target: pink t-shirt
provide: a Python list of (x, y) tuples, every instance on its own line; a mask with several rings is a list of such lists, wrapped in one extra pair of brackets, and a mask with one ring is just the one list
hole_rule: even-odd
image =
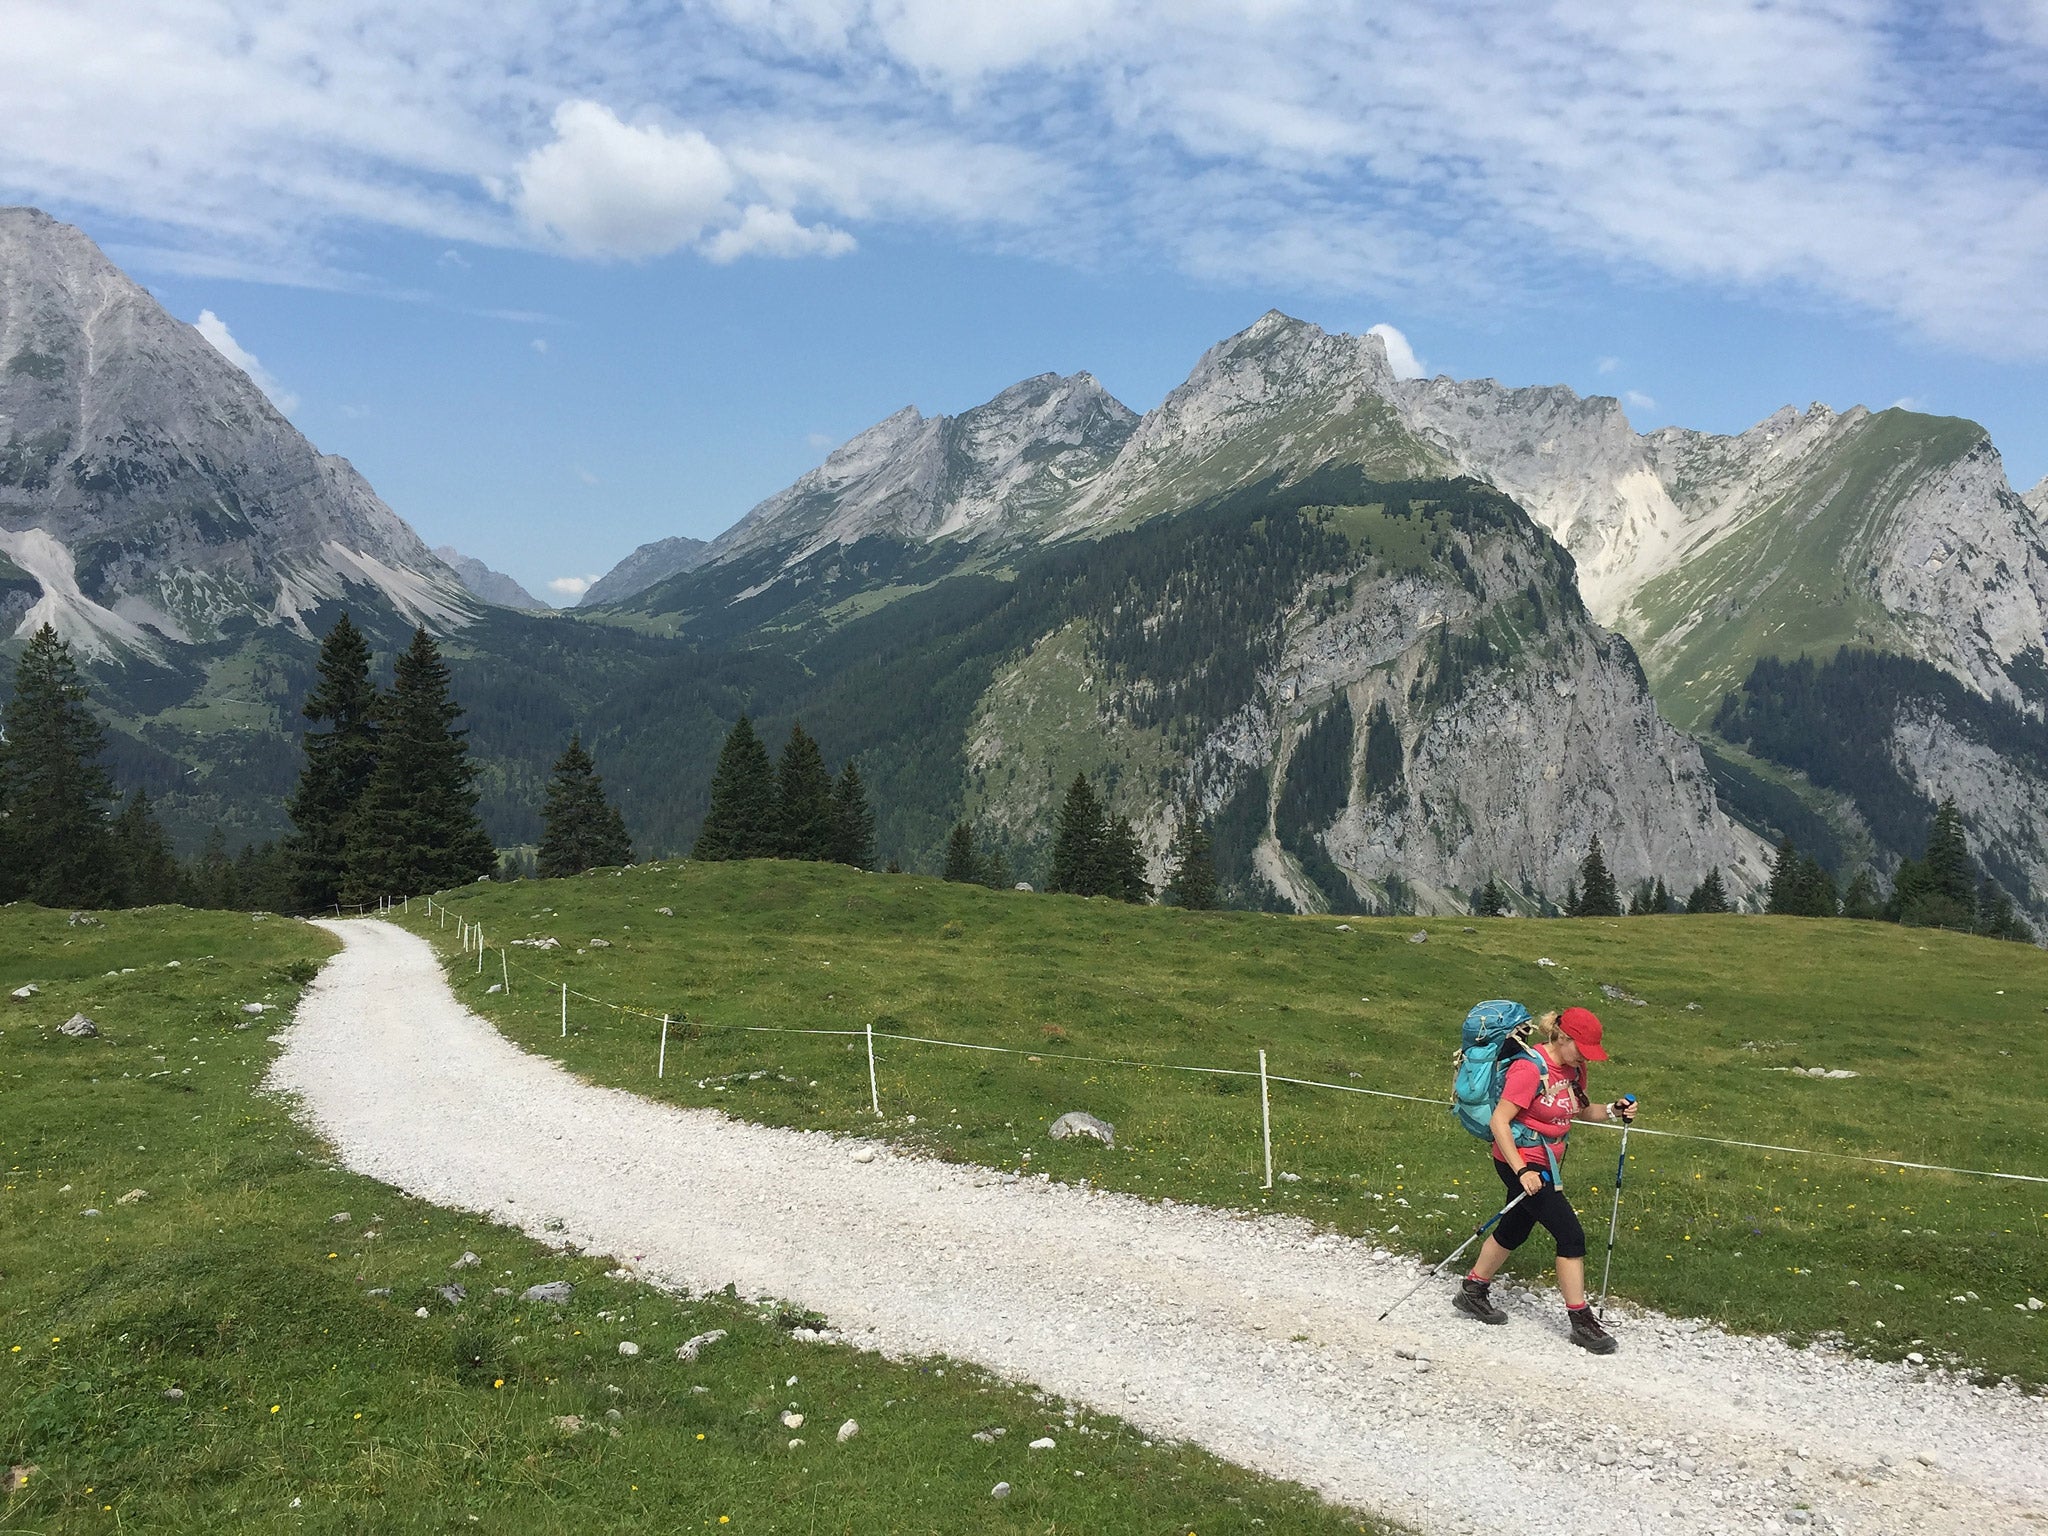
[[(1502, 1099), (1518, 1108), (1514, 1119), (1543, 1138), (1553, 1155), (1561, 1162), (1571, 1119), (1590, 1102), (1586, 1094), (1585, 1065), (1566, 1069), (1547, 1049), (1537, 1046), (1548, 1065), (1547, 1088), (1535, 1062), (1523, 1056), (1510, 1064), (1505, 1075)], [(1523, 1160), (1540, 1169), (1547, 1165), (1540, 1148), (1527, 1151)], [(1506, 1162), (1496, 1145), (1492, 1150), (1496, 1161)]]

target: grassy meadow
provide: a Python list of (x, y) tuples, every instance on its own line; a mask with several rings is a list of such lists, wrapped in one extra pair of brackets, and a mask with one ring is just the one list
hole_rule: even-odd
[[(444, 945), (460, 994), (515, 1039), (595, 1080), (768, 1123), (873, 1133), (866, 1056), (860, 1040), (761, 1030), (862, 1030), (1005, 1047), (1012, 1055), (879, 1040), (877, 1068), (885, 1134), (933, 1154), (1183, 1201), (1287, 1212), (1436, 1259), (1499, 1201), (1484, 1149), (1433, 1106), (1275, 1083), (1271, 1091), (1276, 1187), (1262, 1187), (1258, 1080), (1168, 1071), (1173, 1065), (1254, 1069), (1262, 1047), (1277, 1075), (1442, 1099), (1463, 1013), (1474, 1001), (1508, 995), (1533, 1009), (1587, 1003), (1605, 1019), (1613, 1062), (1593, 1070), (1595, 1095), (1639, 1094), (1644, 1128), (1971, 1168), (2048, 1175), (2048, 954), (2029, 947), (1882, 924), (1750, 917), (1597, 920), (1296, 918), (1142, 908), (775, 861), (733, 865), (651, 864), (559, 881), (479, 885), (450, 894), (456, 910), (484, 926), (484, 973), (417, 899), (402, 920)], [(1841, 1339), (1877, 1357), (1924, 1356), (2035, 1385), (2048, 1381), (2048, 1312), (2025, 1308), (2048, 1290), (2048, 1187), (1641, 1136), (1633, 1137), (1613, 1283), (1617, 1296), (1749, 1331)], [(1566, 1176), (1601, 1253), (1618, 1142), (1612, 1131), (1579, 1131)], [(1047, 1139), (1049, 1121), (1077, 1108), (1115, 1123), (1117, 1149)], [(638, 1013), (570, 1000), (568, 1036), (561, 1036), (560, 983)], [(661, 1014), (673, 1014), (665, 1078), (656, 1078)], [(1542, 1276), (1541, 1234), (1514, 1272)], [(1852, 1079), (1812, 1079), (1791, 1068), (1855, 1071)]]
[[(0, 994), (33, 982), (37, 996), (0, 1002), (0, 1528), (11, 1532), (500, 1532), (937, 1533), (1359, 1531), (1359, 1518), (1178, 1445), (1147, 1446), (1133, 1431), (945, 1361), (903, 1363), (791, 1337), (806, 1319), (721, 1296), (686, 1298), (637, 1283), (602, 1260), (554, 1252), (504, 1227), (415, 1201), (337, 1168), (260, 1085), (276, 1030), (332, 945), (320, 931), (283, 919), (159, 907), (72, 925), (65, 915), (21, 905), (0, 908)], [(577, 1288), (561, 1307), (519, 1300), (526, 1286), (561, 1278)], [(730, 1335), (685, 1365), (674, 1347), (714, 1328)], [(68, 1040), (56, 1027), (79, 1010), (98, 1021), (99, 1038)], [(1023, 1445), (1044, 1433), (1059, 1448), (1032, 1455)], [(1008, 1435), (991, 1446), (970, 1436), (999, 1425)], [(455, 1305), (439, 1289), (454, 1281), (469, 1293)], [(862, 1429), (843, 1445), (836, 1432), (849, 1417)], [(794, 1433), (779, 1418), (794, 1409), (807, 1419)]]

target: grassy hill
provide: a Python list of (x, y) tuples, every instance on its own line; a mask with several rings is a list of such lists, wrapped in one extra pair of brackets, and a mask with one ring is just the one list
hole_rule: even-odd
[[(1433, 1106), (1336, 1090), (1360, 1087), (1441, 1100), (1460, 1019), (1473, 1001), (1510, 995), (1534, 1008), (1589, 1003), (1607, 1020), (1613, 1062), (1593, 1073), (1595, 1094), (1638, 1093), (1646, 1129), (1957, 1167), (2047, 1175), (2048, 955), (2028, 947), (1889, 925), (1750, 917), (1448, 922), (1377, 920), (1180, 912), (775, 862), (657, 865), (451, 893), (490, 947), (483, 975), (417, 900), (407, 921), (447, 943), (459, 991), (515, 1039), (599, 1081), (772, 1124), (873, 1131), (864, 1041), (783, 1029), (875, 1030), (885, 1131), (933, 1154), (1184, 1201), (1283, 1211), (1437, 1258), (1498, 1202), (1485, 1151)], [(2031, 1382), (2048, 1381), (2048, 1311), (2026, 1310), (2048, 1273), (2048, 1187), (1640, 1135), (1633, 1138), (1614, 1282), (1618, 1296), (1737, 1327), (1807, 1338), (1832, 1334), (1883, 1358), (1914, 1352)], [(1580, 1131), (1566, 1182), (1604, 1227), (1617, 1144), (1611, 1131)], [(1262, 1190), (1258, 1079), (1170, 1068), (1255, 1069), (1265, 1047), (1273, 1074), (1337, 1085), (1271, 1087), (1276, 1188)], [(1047, 1139), (1049, 1121), (1078, 1108), (1116, 1123), (1117, 1149)], [(570, 998), (568, 1036), (561, 1035), (561, 984), (632, 1012)], [(665, 1078), (655, 1078), (661, 1013), (673, 1014)], [(1004, 1048), (1002, 1053), (907, 1042), (890, 1035)], [(1856, 1072), (1846, 1080), (1802, 1076), (1810, 1067)]]
[[(416, 1201), (332, 1166), (279, 1100), (257, 1092), (276, 1029), (332, 944), (320, 931), (287, 920), (159, 907), (72, 926), (65, 915), (17, 904), (0, 909), (0, 993), (34, 982), (38, 996), (0, 1003), (0, 1531), (515, 1532), (926, 1533), (976, 1531), (1359, 1531), (1358, 1517), (1175, 1444), (1148, 1445), (1119, 1422), (1086, 1416), (1089, 1435), (1071, 1432), (1065, 1405), (946, 1362), (899, 1362), (791, 1337), (802, 1317), (720, 1296), (693, 1298), (654, 1290), (599, 1259), (556, 1253), (502, 1226)], [(561, 1307), (522, 1301), (526, 1286), (562, 1278), (576, 1291)], [(675, 1345), (715, 1328), (730, 1334), (691, 1365), (674, 1360)], [(99, 1022), (99, 1038), (68, 1040), (55, 1027), (80, 1010)], [(778, 1415), (793, 1403), (808, 1415), (807, 1444), (793, 1448)], [(1050, 1432), (1060, 1449), (1029, 1456), (1022, 1443)], [(1009, 1434), (992, 1447), (969, 1437), (996, 1424)], [(839, 1445), (836, 1427), (851, 1417), (862, 1432)], [(440, 1293), (453, 1281), (469, 1291), (459, 1306)], [(1016, 1487), (1002, 1504), (988, 1496), (998, 1479)]]

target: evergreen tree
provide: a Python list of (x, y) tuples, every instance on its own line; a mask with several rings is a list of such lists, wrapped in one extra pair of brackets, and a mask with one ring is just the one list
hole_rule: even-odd
[(942, 876), (947, 881), (963, 883), (981, 883), (983, 878), (983, 866), (976, 849), (973, 831), (967, 822), (963, 821), (955, 824), (947, 839)]
[(1868, 867), (1858, 868), (1844, 892), (1841, 904), (1841, 915), (1845, 918), (1861, 920), (1873, 920), (1882, 916), (1884, 905), (1879, 896), (1876, 878)]
[(121, 875), (121, 904), (129, 907), (178, 903), (184, 893), (182, 873), (164, 830), (156, 818), (144, 791), (135, 790), (114, 823), (113, 838)]
[(1568, 881), (1563, 902), (1557, 914), (1569, 917), (1582, 915), (1580, 890), (1577, 878)]
[(1580, 866), (1577, 907), (1568, 910), (1573, 917), (1619, 917), (1622, 909), (1614, 880), (1607, 866), (1601, 841), (1596, 833)]
[(1639, 880), (1632, 889), (1627, 909), (1627, 915), (1632, 917), (1650, 915), (1659, 909), (1655, 906), (1656, 890), (1654, 883), (1646, 877)]
[(872, 868), (875, 858), (875, 818), (868, 804), (864, 785), (854, 764), (850, 760), (843, 767), (834, 785), (832, 805), (832, 834), (829, 855), (831, 860), (864, 870)]
[(1478, 892), (1473, 902), (1473, 915), (1487, 917), (1504, 917), (1510, 915), (1512, 908), (1508, 895), (1495, 876), (1490, 874), (1486, 883)]
[(1154, 893), (1146, 877), (1146, 860), (1129, 818), (1118, 816), (1106, 821), (1101, 850), (1101, 893), (1136, 905), (1150, 902)]
[(1969, 851), (1956, 802), (1945, 798), (1932, 820), (1924, 856), (1920, 861), (1903, 860), (1894, 885), (1893, 906), (1897, 921), (1913, 926), (1932, 926), (1971, 932), (1977, 925), (1977, 869)]
[(631, 842), (620, 811), (607, 800), (593, 760), (576, 734), (554, 766), (543, 809), (544, 833), (536, 859), (536, 872), (542, 879), (576, 875), (586, 868), (628, 864), (632, 859)]
[(371, 677), (369, 643), (345, 611), (322, 641), (315, 686), (300, 712), (314, 727), (303, 735), (305, 762), (286, 809), (294, 827), (286, 842), (293, 869), (293, 892), (287, 908), (313, 912), (337, 901), (348, 862), (348, 839), (357, 806), (376, 766), (379, 699)]
[(202, 908), (227, 910), (240, 906), (240, 886), (233, 860), (228, 854), (224, 830), (216, 824), (209, 832), (194, 866), (190, 881), (192, 904)]
[(280, 842), (245, 845), (233, 862), (236, 906), (248, 910), (278, 911), (288, 909), (293, 893), (290, 857)]
[(779, 834), (774, 770), (766, 749), (746, 714), (742, 714), (725, 739), (711, 785), (709, 808), (692, 853), (693, 859), (722, 860), (773, 857), (777, 851)]
[(380, 704), (382, 727), (376, 765), (348, 833), (348, 856), (342, 900), (358, 903), (443, 889), (475, 880), (496, 868), (497, 854), (477, 815), (474, 765), (469, 760), (466, 733), (455, 726), (463, 711), (450, 695), (450, 673), (430, 635), (421, 627), (395, 664), (393, 688)]
[(23, 897), (46, 906), (100, 907), (119, 900), (122, 876), (107, 815), (115, 791), (99, 761), (105, 737), (85, 705), (89, 695), (67, 643), (46, 622), (35, 632), (17, 663), (13, 696), (4, 714), (4, 739), (0, 739), (0, 814), (5, 840), (0, 847), (0, 896)]
[(1674, 909), (1674, 902), (1664, 881), (1660, 875), (1655, 882), (1651, 903), (1653, 912), (1658, 915), (1670, 914)]
[(1987, 876), (1980, 884), (1978, 895), (1976, 933), (1986, 937), (2032, 944), (2034, 936), (2030, 927), (2018, 914), (2012, 900), (2002, 887)]
[(1686, 913), (1694, 915), (1726, 914), (1732, 910), (1719, 869), (1714, 866), (1688, 897), (1685, 907)]
[(833, 837), (833, 782), (817, 744), (799, 724), (794, 724), (776, 768), (776, 796), (779, 854), (784, 858), (815, 861), (829, 858)]
[(1080, 895), (1103, 894), (1102, 855), (1106, 828), (1102, 807), (1085, 775), (1077, 772), (1058, 814), (1050, 875), (1046, 886), (1049, 891)]
[(1201, 819), (1197, 803), (1191, 797), (1183, 809), (1172, 857), (1172, 869), (1164, 894), (1166, 902), (1190, 910), (1209, 910), (1216, 906), (1218, 879), (1213, 857), (1211, 835)]

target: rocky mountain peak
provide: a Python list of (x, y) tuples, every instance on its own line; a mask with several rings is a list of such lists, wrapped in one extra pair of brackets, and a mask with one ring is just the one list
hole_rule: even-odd
[(454, 577), (344, 460), (315, 451), (239, 368), (120, 271), (84, 233), (33, 208), (0, 209), (0, 551), (36, 587), (32, 600), (0, 607), (16, 631), (49, 621), (86, 653), (104, 658), (216, 637), (234, 619), (304, 628), (308, 613), (355, 590), (413, 621), (445, 628), (465, 622), (475, 609)]

